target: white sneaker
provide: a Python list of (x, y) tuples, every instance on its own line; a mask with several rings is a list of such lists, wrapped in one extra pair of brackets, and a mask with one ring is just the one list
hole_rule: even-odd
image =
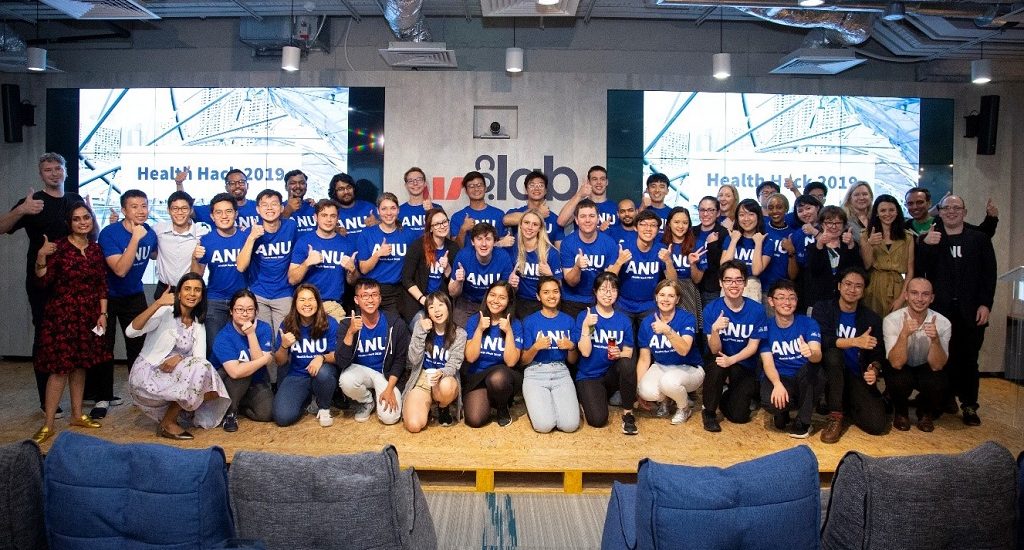
[(692, 414), (692, 407), (680, 407), (677, 411), (673, 416), (671, 420), (671, 425), (678, 425), (684, 423)]
[(317, 416), (320, 426), (325, 428), (332, 426), (334, 422), (329, 409), (319, 409)]
[(669, 413), (669, 405), (667, 399), (660, 402), (659, 403), (654, 415), (659, 418), (667, 417)]
[(355, 403), (354, 414), (354, 420), (358, 422), (364, 422), (368, 420), (373, 412), (375, 407), (374, 401), (370, 401), (369, 403)]

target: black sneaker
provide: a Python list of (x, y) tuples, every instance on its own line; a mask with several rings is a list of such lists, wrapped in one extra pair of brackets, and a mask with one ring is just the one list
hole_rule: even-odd
[(964, 406), (962, 409), (962, 420), (965, 425), (970, 426), (980, 426), (981, 422), (980, 417), (978, 416), (975, 408), (970, 406)]
[(638, 431), (634, 415), (631, 412), (622, 414), (622, 433), (626, 435), (636, 435)]
[(789, 436), (798, 439), (804, 439), (808, 438), (812, 430), (810, 425), (804, 424), (801, 421), (795, 420), (789, 431)]
[(451, 426), (454, 422), (451, 412), (449, 407), (439, 407), (438, 414), (438, 423), (442, 426), (446, 427)]
[(789, 422), (789, 413), (785, 411), (781, 411), (773, 414), (773, 421), (774, 427), (778, 430), (784, 430), (786, 426)]
[(96, 402), (90, 413), (90, 417), (95, 420), (100, 420), (106, 417), (108, 410), (109, 402), (100, 400)]
[(703, 411), (702, 414), (703, 426), (706, 431), (715, 433), (723, 431), (717, 419), (717, 414), (707, 411)]
[(232, 433), (238, 431), (238, 426), (237, 417), (235, 413), (227, 413), (223, 420), (223, 428), (225, 432)]
[(501, 427), (507, 426), (512, 423), (512, 417), (508, 408), (498, 408), (497, 411), (497, 424)]

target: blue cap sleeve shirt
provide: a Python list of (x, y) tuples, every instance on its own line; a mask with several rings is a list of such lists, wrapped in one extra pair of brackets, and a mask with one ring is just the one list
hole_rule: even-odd
[(296, 222), (297, 230), (297, 234), (299, 237), (316, 231), (317, 225), (315, 207), (309, 204), (306, 200), (302, 200), (300, 208), (291, 214), (290, 219)]
[[(247, 337), (236, 330), (233, 323), (229, 321), (227, 325), (217, 334), (213, 344), (211, 362), (218, 370), (223, 368), (224, 363), (232, 361), (247, 362), (252, 360), (249, 353), (249, 346)], [(273, 331), (268, 323), (257, 320), (255, 330), (261, 351), (271, 353), (273, 349)], [(252, 375), (252, 383), (267, 382), (268, 378), (266, 367), (262, 367)]]
[(618, 255), (618, 245), (612, 238), (603, 233), (597, 233), (597, 239), (592, 243), (584, 243), (580, 238), (578, 232), (573, 232), (563, 240), (559, 254), (563, 274), (574, 266), (577, 254), (582, 250), (589, 262), (588, 267), (581, 269), (579, 284), (573, 285), (563, 282), (562, 289), (562, 299), (589, 305), (595, 303), (593, 291), (593, 283), (597, 276), (616, 262)]
[[(407, 202), (399, 205), (399, 221), (402, 228), (418, 236), (425, 230), (426, 218), (427, 209), (424, 208), (423, 204), (413, 205)], [(441, 208), (436, 203), (434, 207)]]
[[(536, 250), (527, 253), (525, 256), (525, 262), (523, 266), (519, 267), (518, 271), (520, 279), (517, 291), (517, 297), (525, 299), (537, 300), (537, 287), (539, 279), (539, 258)], [(552, 246), (547, 252), (547, 262), (553, 276), (561, 283), (563, 277), (563, 273), (560, 264), (559, 251)]]
[[(453, 239), (457, 236), (464, 221), (467, 216), (473, 219), (476, 223), (487, 222), (494, 226), (497, 231), (497, 238), (499, 239), (507, 235), (508, 231), (503, 222), (505, 212), (498, 208), (487, 204), (482, 210), (474, 210), (471, 206), (467, 206), (453, 214), (450, 219), (450, 231)], [(468, 231), (467, 234), (467, 248), (469, 248), (468, 243)]]
[[(354, 349), (353, 363), (372, 369), (383, 374), (384, 361), (389, 341), (389, 331), (386, 318), (382, 312), (375, 327), (369, 328), (365, 325), (358, 331)], [(396, 351), (404, 354), (407, 350), (397, 350)]]
[(351, 257), (356, 250), (355, 244), (350, 237), (334, 234), (329, 238), (323, 238), (314, 230), (298, 238), (291, 260), (291, 264), (301, 264), (308, 259), (310, 246), (316, 251), (320, 252), (323, 258), (323, 263), (309, 267), (303, 281), (317, 287), (324, 301), (340, 301), (345, 289), (345, 278), (347, 273), (342, 265), (343, 260)]
[(201, 237), (201, 244), (205, 250), (204, 255), (197, 263), (205, 265), (208, 276), (207, 292), (209, 300), (230, 300), (234, 293), (246, 286), (245, 275), (237, 270), (237, 257), (239, 252), (243, 247), (248, 236), (247, 232), (236, 229), (231, 236), (225, 237), (219, 234), (218, 230), (214, 230)]
[(453, 274), (460, 264), (465, 268), (466, 277), (463, 282), (462, 295), (472, 302), (478, 303), (482, 301), (488, 287), (495, 282), (501, 280), (507, 280), (514, 267), (513, 261), (505, 250), (498, 248), (492, 249), (490, 260), (486, 265), (480, 264), (475, 249), (471, 246), (466, 246), (459, 251), (452, 266)]
[(291, 297), (294, 288), (288, 283), (287, 274), (290, 265), (293, 246), (296, 234), (296, 225), (293, 219), (282, 219), (279, 229), (275, 233), (266, 232), (255, 241), (251, 261), (248, 271), (248, 277), (250, 284), (250, 289), (255, 295), (268, 299)]
[(358, 238), (358, 260), (368, 260), (376, 250), (380, 248), (386, 239), (388, 244), (392, 245), (392, 254), (388, 256), (381, 256), (372, 270), (364, 275), (382, 284), (396, 284), (400, 282), (403, 262), (408, 251), (409, 243), (416, 238), (412, 233), (400, 227), (390, 233), (384, 232), (380, 225), (365, 228)]
[[(289, 369), (288, 376), (310, 376), (306, 369), (314, 357), (334, 352), (337, 346), (338, 323), (334, 318), (327, 316), (328, 327), (324, 334), (317, 338), (311, 337), (311, 326), (300, 326), (300, 334), (296, 336), (296, 341), (289, 350)], [(283, 322), (279, 329), (284, 330)]]
[[(802, 367), (810, 361), (800, 353), (798, 340), (802, 336), (805, 342), (821, 342), (820, 327), (816, 321), (804, 315), (795, 315), (793, 322), (789, 327), (783, 328), (779, 327), (774, 317), (768, 321), (768, 337), (760, 342), (759, 353), (769, 352), (773, 355), (774, 365), (780, 376), (790, 378), (794, 378)], [(765, 376), (762, 370), (761, 376), (763, 380)]]
[(612, 227), (617, 225), (619, 220), (617, 212), (618, 206), (617, 201), (611, 200), (605, 200), (604, 202), (596, 203), (597, 207), (599, 222), (599, 227), (607, 222), (609, 223), (609, 229)]
[(432, 329), (430, 329), (427, 337), (432, 339), (432, 349), (428, 351), (426, 346), (424, 346), (424, 356), (423, 369), (443, 369), (447, 364), (449, 357), (449, 350), (444, 346), (444, 334), (438, 334)]
[(554, 318), (545, 317), (542, 311), (538, 311), (523, 319), (523, 340), (522, 349), (529, 349), (542, 335), (551, 338), (550, 348), (538, 351), (532, 363), (549, 363), (553, 362), (566, 363), (568, 351), (558, 349), (557, 344), (558, 340), (571, 337), (571, 333), (574, 322), (570, 316), (560, 311)]
[(658, 254), (665, 246), (661, 243), (656, 241), (648, 252), (640, 251), (635, 240), (625, 243), (623, 248), (631, 250), (632, 258), (620, 270), (620, 290), (618, 304), (620, 309), (626, 313), (635, 314), (647, 312), (655, 308), (654, 289), (659, 280), (663, 278), (664, 263), (658, 258)]
[(673, 318), (667, 323), (671, 329), (682, 336), (691, 336), (694, 340), (689, 351), (685, 356), (679, 354), (673, 347), (668, 336), (655, 333), (652, 326), (659, 312), (655, 312), (645, 317), (640, 324), (637, 338), (641, 348), (649, 349), (652, 357), (652, 362), (666, 366), (702, 366), (702, 358), (695, 338), (696, 330), (696, 319), (692, 314), (682, 309), (676, 309)]
[[(743, 306), (739, 312), (733, 311), (726, 305), (724, 298), (718, 298), (703, 309), (704, 334), (710, 334), (712, 325), (723, 311), (729, 320), (729, 326), (719, 336), (722, 346), (722, 352), (729, 356), (734, 355), (746, 347), (750, 340), (764, 340), (768, 335), (768, 326), (766, 313), (762, 305), (748, 298), (743, 298)], [(753, 371), (757, 368), (757, 353), (740, 362), (743, 367)]]
[[(746, 265), (748, 273), (752, 273), (753, 256), (755, 244), (753, 239), (741, 236), (738, 240), (735, 249), (735, 254), (734, 259), (739, 261)], [(777, 242), (771, 236), (766, 236), (762, 244), (762, 256), (773, 257), (774, 252)], [(773, 259), (759, 278), (762, 282), (762, 287), (767, 289), (768, 284), (764, 283), (764, 277), (773, 267), (776, 262)], [(723, 244), (723, 250), (730, 245), (727, 238), (727, 242)]]
[[(476, 361), (464, 364), (463, 369), (467, 374), (474, 374), (482, 372), (495, 365), (504, 364), (505, 334), (496, 324), (492, 324), (489, 328), (482, 332), (481, 338), (480, 355)], [(479, 313), (469, 317), (466, 324), (467, 339), (472, 339), (476, 332), (480, 319)], [(513, 318), (511, 324), (514, 339), (517, 343), (522, 341), (522, 322)]]
[[(139, 241), (131, 267), (124, 277), (117, 276), (108, 267), (107, 272), (108, 293), (109, 297), (123, 297), (143, 293), (144, 289), (142, 279), (151, 257), (157, 250), (157, 238), (155, 233), (147, 224), (143, 224), (146, 230), (146, 235)], [(122, 223), (118, 222), (106, 226), (99, 234), (98, 241), (105, 258), (123, 254), (131, 239), (131, 232), (126, 229)]]
[(343, 205), (338, 211), (339, 221), (339, 225), (345, 229), (349, 237), (355, 238), (366, 229), (366, 217), (376, 211), (374, 205), (368, 202), (360, 200), (355, 200), (352, 205), (347, 207)]
[[(554, 243), (563, 241), (565, 234), (564, 228), (557, 223), (558, 215), (552, 211), (549, 210), (548, 216), (544, 219), (545, 229), (550, 241)], [(510, 209), (506, 212), (509, 214), (518, 213), (524, 213), (528, 210), (528, 206), (525, 205), (520, 207)]]
[[(779, 280), (788, 278), (788, 253), (782, 248), (782, 243), (785, 238), (791, 236), (794, 243), (799, 239), (798, 235), (793, 234), (793, 229), (787, 226), (781, 229), (774, 228), (766, 221), (766, 237), (762, 252), (772, 258), (769, 264), (759, 277), (766, 293), (770, 286)], [(768, 248), (768, 240), (772, 240), (772, 248)]]
[[(837, 326), (836, 335), (837, 338), (857, 338), (856, 317), (856, 312), (840, 312), (839, 322)], [(848, 370), (857, 375), (862, 374), (859, 357), (860, 353), (860, 349), (856, 347), (851, 347), (843, 350), (844, 365)]]
[(580, 354), (577, 372), (575, 380), (593, 380), (602, 378), (614, 362), (608, 358), (608, 348), (613, 340), (618, 348), (628, 347), (635, 348), (631, 321), (626, 315), (618, 311), (613, 311), (612, 317), (604, 317), (596, 309), (591, 310), (599, 316), (591, 334), (583, 335), (583, 323), (588, 313), (587, 309), (582, 311), (576, 318), (570, 338), (575, 342), (579, 342), (584, 338), (589, 338), (592, 343), (592, 352), (588, 358)]
[(692, 267), (689, 260), (689, 255), (683, 253), (681, 244), (672, 244), (670, 247), (672, 264), (674, 267), (679, 280), (691, 280), (691, 275)]

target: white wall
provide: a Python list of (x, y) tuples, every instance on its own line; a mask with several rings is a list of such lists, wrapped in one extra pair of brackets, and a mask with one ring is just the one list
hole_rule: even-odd
[[(39, 106), (36, 128), (26, 128), (24, 144), (0, 144), (0, 205), (12, 204), (37, 182), (35, 158), (45, 149), (45, 87), (192, 86), (383, 86), (386, 90), (386, 128), (385, 187), (392, 190), (408, 166), (420, 165), (432, 176), (457, 177), (472, 169), (479, 155), (507, 155), (510, 169), (540, 167), (545, 155), (553, 155), (555, 166), (567, 166), (582, 174), (591, 164), (605, 164), (606, 94), (608, 89), (649, 89), (939, 97), (954, 98), (956, 115), (954, 191), (966, 197), (971, 222), (981, 220), (986, 198), (992, 196), (1000, 207), (1001, 223), (995, 241), (1000, 272), (1024, 262), (1024, 254), (1010, 245), (1024, 241), (1024, 228), (1013, 215), (1024, 207), (1024, 193), (1014, 191), (1013, 179), (1024, 170), (1022, 103), (1024, 85), (994, 84), (981, 88), (969, 84), (916, 82), (926, 72), (958, 62), (944, 62), (931, 67), (869, 63), (838, 78), (784, 78), (764, 76), (780, 57), (799, 45), (802, 35), (787, 29), (746, 24), (725, 43), (733, 55), (735, 77), (723, 83), (709, 77), (710, 54), (717, 50), (718, 35), (706, 26), (695, 30), (692, 23), (641, 21), (614, 23), (603, 21), (561, 29), (516, 31), (517, 43), (527, 48), (527, 72), (513, 78), (503, 73), (503, 49), (511, 43), (511, 29), (481, 29), (478, 21), (446, 20), (441, 33), (436, 20), (432, 22), (436, 38), (456, 48), (460, 64), (460, 71), (387, 71), (375, 50), (391, 39), (381, 19), (366, 19), (352, 26), (343, 49), (345, 20), (334, 20), (332, 54), (313, 53), (296, 75), (277, 71), (278, 58), (252, 59), (250, 50), (237, 42), (237, 24), (226, 20), (162, 22), (160, 30), (136, 31), (133, 50), (77, 48), (51, 51), (52, 60), (67, 73), (47, 75), (0, 75), (0, 82), (20, 84), (24, 98)], [(21, 235), (0, 240), (0, 254), (11, 259), (0, 266), (0, 289), (4, 314), (0, 319), (0, 355), (28, 355), (30, 347), (30, 323), (22, 288), (25, 239)], [(976, 156), (974, 139), (963, 139), (963, 115), (978, 108), (981, 93), (1002, 96), (997, 155)], [(473, 105), (518, 107), (518, 140), (481, 140), (472, 138)], [(1001, 289), (987, 338), (983, 364), (984, 370), (1001, 370), (1007, 293)], [(613, 182), (618, 185), (637, 185), (641, 182)], [(350, 62), (358, 71), (344, 70)]]

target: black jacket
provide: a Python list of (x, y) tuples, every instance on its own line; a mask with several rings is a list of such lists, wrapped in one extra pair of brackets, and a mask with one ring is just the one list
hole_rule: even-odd
[(802, 310), (820, 301), (838, 298), (839, 275), (844, 269), (855, 266), (863, 268), (863, 260), (861, 256), (859, 244), (855, 243), (852, 249), (843, 244), (837, 248), (839, 252), (839, 262), (834, 275), (832, 269), (828, 251), (824, 249), (820, 249), (813, 243), (808, 245), (806, 250), (807, 258), (806, 265), (801, 268), (797, 278), (800, 290), (799, 299)]
[[(403, 289), (408, 289), (414, 286), (418, 287), (422, 293), (426, 294), (427, 283), (431, 268), (427, 265), (422, 238), (418, 238), (410, 244), (403, 263), (401, 282)], [(460, 248), (454, 240), (445, 238), (445, 253), (448, 259), (449, 263), (453, 265), (454, 259)], [(440, 290), (447, 294), (449, 277), (442, 275)]]
[[(728, 237), (728, 231), (717, 222), (713, 231), (718, 234), (718, 239), (707, 246), (706, 258), (708, 263), (708, 269), (705, 271), (700, 283), (697, 286), (700, 291), (708, 293), (717, 293), (721, 291), (719, 276), (719, 272), (722, 254), (723, 252), (722, 245)], [(700, 226), (696, 225), (690, 230), (694, 237), (699, 237), (701, 230)]]
[[(856, 336), (862, 335), (869, 327), (872, 335), (877, 339), (876, 346), (869, 350), (859, 350), (859, 363), (863, 368), (875, 361), (885, 365), (885, 349), (883, 333), (882, 320), (876, 313), (859, 302), (855, 314)], [(817, 321), (821, 330), (822, 344), (823, 351), (836, 347), (837, 334), (841, 313), (838, 299), (819, 301), (812, 307), (812, 318)]]
[(965, 225), (962, 234), (961, 275), (956, 274), (949, 236), (943, 230), (939, 243), (935, 245), (925, 244), (923, 238), (918, 240), (915, 252), (915, 276), (925, 277), (932, 283), (935, 299), (931, 307), (936, 311), (950, 318), (955, 314), (965, 319), (974, 319), (979, 306), (985, 305), (991, 311), (996, 287), (996, 259), (991, 241), (987, 235)]
[[(385, 377), (395, 376), (400, 377), (405, 369), (407, 358), (406, 354), (410, 344), (410, 335), (407, 325), (400, 317), (381, 311), (381, 320), (386, 323), (389, 335), (384, 358), (383, 373)], [(344, 345), (344, 338), (351, 324), (351, 317), (346, 317), (340, 322), (335, 359), (339, 370), (343, 371), (353, 363), (357, 338), (353, 340), (353, 345), (348, 346)]]

